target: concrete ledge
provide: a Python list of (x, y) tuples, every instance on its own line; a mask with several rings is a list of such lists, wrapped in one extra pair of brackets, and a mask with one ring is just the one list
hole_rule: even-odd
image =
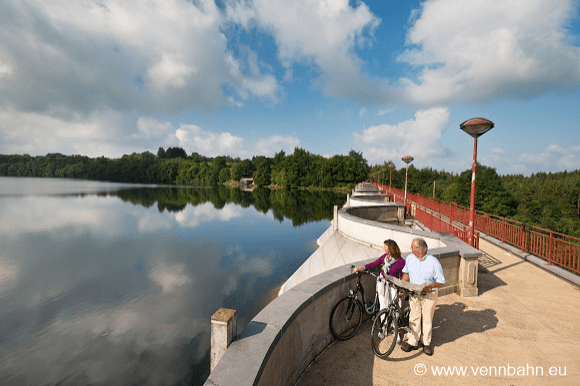
[(395, 239), (401, 248), (401, 252), (410, 252), (410, 244), (412, 240), (417, 237), (423, 237), (431, 249), (446, 246), (435, 232), (429, 232), (371, 220), (359, 217), (350, 213), (353, 211), (358, 214), (362, 211), (381, 211), (380, 207), (373, 206), (368, 208), (364, 207), (343, 208), (338, 211), (337, 226), (339, 231), (343, 234), (362, 243), (370, 245), (377, 245), (379, 249), (382, 249), (382, 241), (389, 238)]
[[(357, 275), (350, 273), (350, 265), (346, 265), (316, 276), (298, 285), (275, 299), (256, 316), (232, 343), (206, 381), (205, 385), (237, 386), (254, 385), (293, 385), (308, 365), (334, 340), (329, 329), (329, 316), (332, 308), (337, 301), (348, 293), (349, 288), (354, 287)], [(367, 274), (362, 280), (367, 296), (375, 297), (375, 280)]]
[[(268, 304), (248, 325), (231, 344), (206, 381), (204, 385), (235, 386), (264, 385), (293, 385), (308, 366), (334, 339), (329, 330), (329, 317), (333, 306), (355, 286), (357, 275), (350, 273), (350, 263), (315, 276), (298, 284)], [(373, 298), (375, 293), (375, 278), (369, 275), (363, 275), (362, 281), (367, 297)], [(457, 284), (451, 284), (437, 290), (440, 297), (457, 291)], [(453, 255), (445, 252), (441, 255), (433, 250), (433, 254), (439, 258), (444, 266), (446, 259), (458, 259), (457, 252)], [(374, 259), (356, 262), (358, 265), (365, 264)], [(368, 314), (363, 314), (364, 320), (369, 318)]]

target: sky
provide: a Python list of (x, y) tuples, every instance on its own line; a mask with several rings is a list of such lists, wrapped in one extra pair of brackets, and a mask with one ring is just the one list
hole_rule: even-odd
[(500, 175), (579, 170), (580, 164), (580, 5), (578, 0), (430, 0), (424, 1), (290, 0), (1, 0), (0, 5), (0, 154), (44, 155), (51, 152), (113, 158), (146, 151), (156, 154), (159, 147), (178, 147), (210, 157), (225, 155), (245, 159), (257, 155), (272, 157), (282, 149), (288, 156), (297, 147), (324, 157), (360, 151), (371, 166), (392, 160), (398, 169), (404, 167), (401, 157), (411, 154), (414, 167), (459, 172), (472, 168), (473, 139), (458, 128), (463, 121), (479, 116), (493, 121), (496, 127), (478, 139), (477, 161), (496, 170)]

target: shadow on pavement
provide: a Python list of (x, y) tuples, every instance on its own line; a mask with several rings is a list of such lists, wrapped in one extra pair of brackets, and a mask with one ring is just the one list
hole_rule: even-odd
[(437, 305), (434, 317), (433, 326), (433, 345), (438, 346), (455, 341), (460, 338), (473, 333), (479, 333), (496, 327), (498, 322), (496, 315), (496, 311), (491, 309), (478, 310), (470, 309), (463, 303), (459, 302), (448, 304)]
[(478, 296), (480, 296), (486, 292), (493, 289), (498, 287), (507, 285), (507, 283), (493, 274), (492, 272), (480, 272), (478, 276)]

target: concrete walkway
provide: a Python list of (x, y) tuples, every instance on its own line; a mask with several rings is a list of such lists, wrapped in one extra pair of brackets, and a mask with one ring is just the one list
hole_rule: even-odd
[(489, 271), (479, 273), (479, 297), (464, 298), (454, 294), (439, 298), (434, 319), (433, 343), (435, 354), (431, 358), (420, 351), (405, 353), (397, 346), (389, 358), (385, 360), (375, 357), (370, 346), (371, 321), (365, 322), (356, 336), (347, 342), (335, 341), (313, 363), (304, 373), (298, 382), (298, 386), (323, 385), (553, 385), (580, 385), (580, 288), (489, 242), (482, 239), (479, 247), (484, 254), (479, 263)]

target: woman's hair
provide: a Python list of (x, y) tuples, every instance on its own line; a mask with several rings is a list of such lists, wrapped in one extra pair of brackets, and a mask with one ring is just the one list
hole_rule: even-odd
[(389, 252), (390, 255), (396, 260), (401, 258), (401, 254), (400, 249), (395, 241), (391, 239), (389, 239), (384, 241), (384, 244), (387, 245)]

